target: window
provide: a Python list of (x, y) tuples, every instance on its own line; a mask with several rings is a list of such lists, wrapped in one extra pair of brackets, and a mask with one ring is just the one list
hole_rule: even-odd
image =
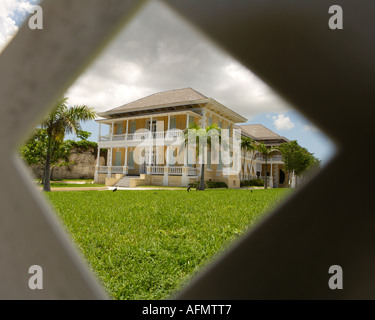
[(173, 147), (168, 147), (167, 149), (169, 154), (168, 155), (168, 165), (171, 166), (175, 166), (176, 159), (177, 155), (177, 148)]
[(209, 126), (212, 125), (212, 117), (209, 117), (208, 120), (208, 124)]
[(129, 151), (128, 158), (128, 166), (132, 168), (134, 168), (134, 151)]
[(117, 132), (115, 133), (119, 134), (122, 134), (123, 132), (123, 124), (122, 123), (118, 123), (117, 126)]
[(190, 117), (188, 114), (189, 120), (189, 127), (193, 122), (194, 124), (194, 117), (190, 115)]
[(223, 166), (222, 158), (221, 153), (220, 151), (219, 153), (219, 159), (217, 167), (218, 168), (216, 169), (221, 171)]
[(170, 129), (176, 129), (176, 117), (171, 117), (170, 120)]
[(115, 156), (115, 166), (121, 166), (121, 159), (122, 155), (121, 151), (116, 151)]
[(207, 150), (207, 169), (211, 169), (211, 150)]
[(218, 124), (219, 128), (222, 128), (222, 122), (220, 120)]
[(136, 130), (136, 121), (131, 121), (130, 126), (130, 133), (134, 133)]

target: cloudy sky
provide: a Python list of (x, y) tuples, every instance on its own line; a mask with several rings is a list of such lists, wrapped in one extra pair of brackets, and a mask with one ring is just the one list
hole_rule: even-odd
[[(310, 123), (302, 117), (280, 98), (264, 83), (248, 70), (230, 56), (218, 48), (190, 25), (176, 16), (174, 12), (163, 4), (156, 1), (150, 1), (100, 56), (66, 93), (70, 104), (84, 104), (92, 106), (98, 111), (104, 111), (157, 92), (190, 87), (216, 100), (247, 118), (249, 123), (260, 123), (291, 140), (295, 140), (325, 162), (333, 152), (333, 145)], [(39, 0), (0, 0), (0, 48), (5, 46), (20, 24), (27, 16), (29, 8)], [(95, 122), (84, 125), (84, 129), (93, 132), (91, 140), (97, 140), (98, 126)]]

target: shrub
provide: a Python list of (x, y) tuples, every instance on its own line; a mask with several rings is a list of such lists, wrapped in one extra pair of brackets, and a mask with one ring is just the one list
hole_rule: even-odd
[[(225, 182), (211, 181), (205, 181), (205, 188), (228, 188), (227, 184)], [(192, 188), (198, 188), (200, 184), (200, 181), (195, 181), (197, 182), (190, 183), (188, 186)]]
[(210, 188), (228, 188), (227, 184), (225, 182), (213, 181), (210, 181), (206, 182), (207, 187)]
[(264, 186), (264, 181), (261, 179), (254, 179), (252, 180), (245, 180), (240, 182), (240, 185), (241, 187), (246, 186)]

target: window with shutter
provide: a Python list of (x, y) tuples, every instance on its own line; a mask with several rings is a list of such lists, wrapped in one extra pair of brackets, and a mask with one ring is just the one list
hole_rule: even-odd
[(171, 117), (170, 120), (170, 129), (176, 129), (176, 117)]

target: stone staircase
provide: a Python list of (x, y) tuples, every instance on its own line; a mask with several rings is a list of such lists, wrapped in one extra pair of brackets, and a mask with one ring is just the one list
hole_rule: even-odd
[(133, 178), (139, 178), (139, 176), (123, 176), (120, 180), (113, 185), (113, 187), (123, 187), (127, 188), (130, 187), (130, 179)]

